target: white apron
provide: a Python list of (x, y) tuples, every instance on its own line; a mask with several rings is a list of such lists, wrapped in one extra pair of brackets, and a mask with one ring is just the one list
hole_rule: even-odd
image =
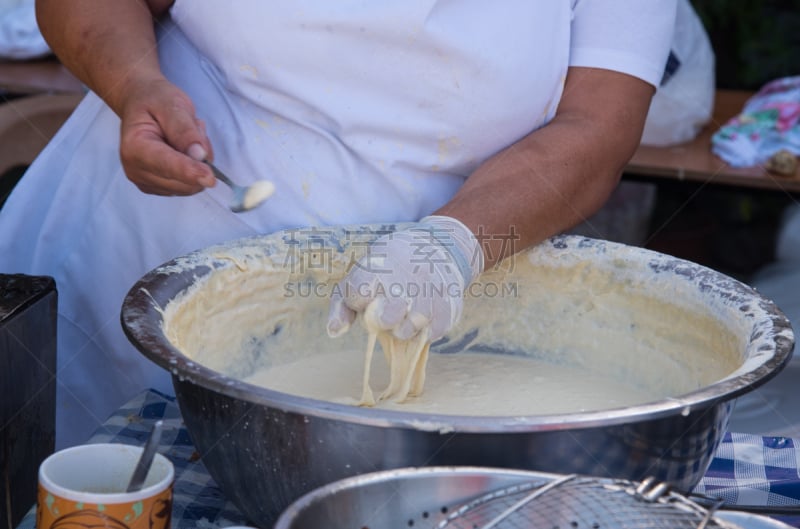
[(144, 358), (125, 338), (118, 318), (123, 296), (143, 274), (171, 258), (222, 241), (290, 227), (419, 219), (445, 203), (480, 162), (549, 120), (555, 112), (569, 60), (570, 2), (547, 0), (507, 0), (488, 7), (484, 0), (281, 1), (245, 0), (177, 0), (169, 20), (159, 24), (160, 52), (164, 73), (192, 97), (214, 147), (217, 165), (241, 184), (264, 177), (276, 182), (276, 194), (261, 209), (237, 215), (226, 209), (231, 193), (222, 185), (191, 197), (166, 198), (142, 194), (124, 176), (118, 158), (118, 118), (94, 95), (90, 93), (24, 177), (0, 215), (0, 271), (54, 276), (59, 293), (57, 416), (57, 446), (82, 443), (112, 411), (145, 387), (172, 393), (167, 373)]

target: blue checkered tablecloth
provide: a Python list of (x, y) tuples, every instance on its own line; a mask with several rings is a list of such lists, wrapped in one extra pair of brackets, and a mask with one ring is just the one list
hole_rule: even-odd
[[(695, 492), (723, 499), (727, 505), (736, 505), (776, 507), (800, 506), (800, 439), (781, 437), (764, 437), (751, 434), (733, 433), (727, 432), (724, 437), (706, 474), (696, 488)], [(800, 514), (789, 516), (775, 516), (780, 520), (795, 527), (800, 527)]]
[[(232, 503), (226, 500), (217, 485), (208, 474), (190, 440), (174, 398), (149, 389), (140, 394), (114, 413), (90, 439), (90, 443), (113, 442), (143, 445), (156, 420), (163, 419), (164, 427), (159, 451), (173, 462), (176, 474), (173, 505), (173, 529), (214, 529), (247, 524), (247, 520)], [(800, 439), (732, 433), (727, 433), (718, 449), (708, 471), (694, 492), (724, 499), (727, 505), (777, 507), (800, 506)], [(32, 508), (16, 529), (33, 529), (35, 525), (35, 514)], [(800, 515), (776, 515), (775, 518), (794, 527), (800, 528)]]

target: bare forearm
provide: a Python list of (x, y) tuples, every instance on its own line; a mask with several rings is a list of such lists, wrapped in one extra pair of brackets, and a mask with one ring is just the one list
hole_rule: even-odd
[(121, 113), (123, 96), (130, 84), (161, 77), (157, 55), (153, 24), (153, 17), (164, 12), (171, 2), (134, 0), (116, 0), (112, 2), (91, 0), (36, 0), (37, 17), (41, 32), (56, 55), (77, 77), (102, 98), (117, 114)]
[[(572, 71), (557, 116), (547, 125), (491, 158), (476, 170), (453, 199), (436, 213), (458, 218), (483, 240), (486, 265), (490, 265), (509, 254), (537, 243), (549, 236), (563, 231), (586, 219), (602, 205), (616, 185), (622, 170), (638, 144), (652, 91), (651, 87), (640, 81), (609, 72), (599, 72)], [(602, 81), (603, 88), (591, 87), (598, 79)], [(618, 80), (623, 87), (614, 86)]]
[(213, 159), (213, 150), (202, 123), (198, 120), (193, 102), (185, 92), (165, 78), (160, 68), (157, 51), (154, 24), (175, 0), (36, 0), (37, 16), (43, 34), (60, 60), (109, 105), (120, 118), (119, 154), (122, 165), (128, 178), (143, 192), (168, 196), (193, 194), (214, 185), (215, 180), (209, 168), (198, 160), (204, 158)]

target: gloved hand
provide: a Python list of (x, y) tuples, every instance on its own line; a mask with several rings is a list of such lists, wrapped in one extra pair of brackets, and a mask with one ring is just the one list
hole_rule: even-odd
[(483, 269), (483, 253), (479, 243), (469, 229), (456, 219), (443, 216), (428, 216), (410, 228), (385, 235), (377, 239), (369, 246), (368, 251), (337, 286), (332, 295), (327, 326), (328, 334), (333, 337), (341, 335), (347, 331), (358, 313), (362, 313), (372, 303), (370, 320), (384, 331), (391, 331), (395, 337), (405, 340), (410, 339), (423, 329), (428, 327), (430, 342), (440, 338), (452, 328), (461, 316), (465, 289)]

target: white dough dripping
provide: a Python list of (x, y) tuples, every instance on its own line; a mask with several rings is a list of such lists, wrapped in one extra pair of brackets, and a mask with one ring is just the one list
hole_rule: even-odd
[(418, 396), (422, 393), (425, 381), (425, 374), (430, 345), (429, 336), (429, 327), (427, 326), (409, 340), (399, 340), (390, 331), (382, 330), (379, 325), (377, 313), (381, 305), (381, 301), (377, 299), (369, 303), (363, 314), (362, 322), (368, 334), (367, 346), (365, 351), (364, 368), (362, 383), (362, 395), (358, 405), (373, 407), (376, 403), (369, 381), (371, 373), (371, 367), (376, 341), (380, 344), (390, 369), (390, 377), (389, 384), (379, 397), (378, 401), (390, 400), (399, 403), (406, 401), (409, 397)]

